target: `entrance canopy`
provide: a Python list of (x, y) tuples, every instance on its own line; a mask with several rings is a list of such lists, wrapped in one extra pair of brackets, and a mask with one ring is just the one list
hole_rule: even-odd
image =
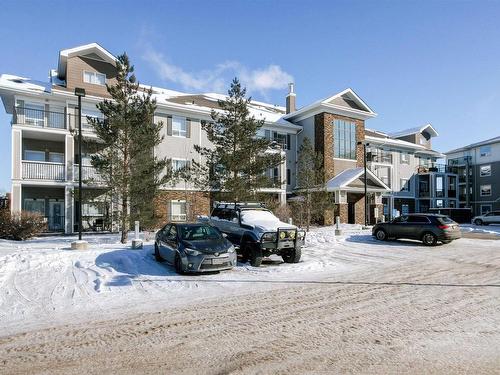
[[(326, 190), (329, 192), (343, 191), (350, 192), (364, 192), (364, 168), (360, 167), (355, 168), (350, 168), (343, 171), (331, 179), (326, 184)], [(370, 192), (381, 193), (390, 192), (390, 188), (367, 168), (367, 191)]]

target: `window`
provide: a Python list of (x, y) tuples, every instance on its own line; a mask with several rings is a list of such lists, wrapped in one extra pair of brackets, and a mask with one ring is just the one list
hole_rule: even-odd
[(43, 199), (24, 199), (24, 210), (31, 212), (34, 212), (39, 213), (43, 216), (45, 216), (45, 200)]
[(172, 135), (174, 136), (183, 137), (187, 137), (187, 128), (186, 119), (182, 117), (174, 116), (172, 116)]
[(49, 152), (49, 162), (58, 163), (64, 163), (64, 155), (63, 153)]
[(286, 172), (286, 177), (287, 185), (290, 185), (291, 183), (291, 173), (290, 169), (287, 169)]
[(491, 185), (489, 184), (487, 185), (481, 185), (480, 188), (480, 196), (491, 196)]
[(406, 152), (401, 152), (400, 155), (400, 160), (401, 164), (409, 164), (409, 154)]
[(45, 107), (43, 104), (25, 103), (24, 107), (25, 123), (31, 125), (44, 126), (45, 116)]
[(106, 75), (101, 73), (84, 71), (83, 74), (83, 81), (86, 83), (94, 84), (99, 85), (105, 85), (106, 77)]
[(410, 190), (409, 180), (407, 179), (400, 179), (400, 181), (401, 191), (405, 192), (409, 192)]
[(409, 205), (407, 204), (402, 204), (401, 208), (402, 214), (403, 215), (407, 215), (409, 212)]
[(188, 168), (190, 164), (188, 160), (182, 159), (172, 159), (172, 168), (173, 172), (177, 172)]
[(480, 166), (480, 177), (484, 177), (491, 176), (491, 165), (482, 165), (484, 166)]
[(25, 150), (25, 159), (23, 160), (34, 161), (39, 161), (44, 162), (45, 160), (45, 152), (43, 151)]
[(288, 134), (283, 133), (273, 132), (273, 141), (274, 141), (279, 144), (282, 148), (283, 149), (290, 150), (290, 135)]
[(439, 197), (443, 197), (444, 195), (444, 191), (443, 176), (436, 176), (436, 196)]
[(172, 221), (186, 221), (187, 218), (186, 201), (180, 200), (176, 201), (171, 201), (170, 208), (170, 217)]
[(430, 223), (429, 219), (427, 217), (423, 216), (409, 216), (409, 218), (407, 222), (410, 223), (428, 224)]
[(82, 206), (82, 216), (103, 216), (103, 208), (102, 204), (94, 203), (84, 203)]
[(347, 121), (341, 120), (333, 120), (334, 132), (334, 157), (338, 158), (349, 159), (356, 159), (356, 126), (354, 122)]
[(484, 146), (480, 147), (480, 157), (487, 157), (491, 156), (491, 146)]
[(491, 211), (492, 207), (492, 205), (481, 205), (480, 208), (481, 215), (484, 215)]
[(441, 208), (443, 207), (443, 200), (441, 199), (437, 200), (436, 201), (436, 207)]

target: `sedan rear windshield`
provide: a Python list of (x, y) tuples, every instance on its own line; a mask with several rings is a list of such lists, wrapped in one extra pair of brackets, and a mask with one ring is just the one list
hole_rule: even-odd
[(216, 229), (210, 226), (206, 225), (178, 225), (179, 230), (181, 239), (190, 241), (203, 240), (213, 239), (217, 239), (221, 238), (220, 232)]

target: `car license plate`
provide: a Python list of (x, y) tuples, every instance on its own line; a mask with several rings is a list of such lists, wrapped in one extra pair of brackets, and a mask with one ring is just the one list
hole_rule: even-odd
[(227, 260), (227, 258), (214, 258), (216, 259), (212, 259), (212, 264), (215, 265), (224, 264)]
[(291, 241), (284, 241), (282, 242), (281, 243), (282, 247), (287, 248), (293, 247), (293, 242)]

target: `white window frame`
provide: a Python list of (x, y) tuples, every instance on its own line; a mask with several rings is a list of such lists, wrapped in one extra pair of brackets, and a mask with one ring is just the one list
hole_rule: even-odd
[(187, 122), (185, 117), (177, 116), (172, 116), (172, 136), (177, 137), (183, 138), (187, 138)]
[[(45, 151), (32, 150), (26, 149), (24, 152), (24, 159), (22, 160), (27, 161), (44, 162), (46, 161), (45, 156)], [(30, 153), (38, 155), (43, 155), (43, 160), (31, 159), (27, 157), (28, 153)]]
[[(484, 185), (480, 185), (480, 196), (482, 197), (489, 196), (493, 195), (491, 193), (492, 185), (490, 184), (486, 184)], [(489, 194), (483, 194), (483, 187), (488, 187), (489, 185)]]
[[(186, 200), (174, 200), (170, 201), (170, 217), (171, 221), (186, 221), (187, 219), (187, 204)], [(179, 204), (181, 208), (180, 213), (178, 213), (174, 214), (174, 205), (176, 205)], [(184, 205), (184, 213), (182, 213), (182, 205)]]
[[(480, 177), (487, 177), (491, 176), (491, 164), (484, 164), (486, 165), (481, 165), (480, 168)], [(482, 169), (484, 167), (489, 167), (489, 173), (487, 174), (483, 174)]]
[[(481, 205), (480, 206), (480, 213), (481, 215), (485, 215), (490, 212), (492, 211), (492, 205), (490, 204), (483, 204)], [(485, 212), (483, 214), (483, 207), (489, 207), (489, 209)]]
[[(491, 146), (489, 145), (484, 145), (486, 146), (481, 146), (479, 149), (480, 157), (487, 157), (491, 156)], [(488, 151), (483, 151), (483, 150), (487, 150)]]
[[(106, 75), (102, 73), (86, 71), (83, 71), (83, 82), (85, 83), (97, 85), (101, 86), (105, 86), (106, 80)], [(96, 78), (99, 76), (104, 77), (104, 83), (102, 83)], [(90, 75), (90, 81), (86, 80), (86, 74)]]
[(400, 155), (400, 163), (403, 164), (410, 164), (410, 154), (407, 152), (401, 152)]
[[(177, 158), (173, 158), (171, 159), (172, 171), (175, 172), (176, 172), (188, 166), (189, 162), (189, 160), (187, 159)], [(182, 162), (180, 163), (185, 165), (178, 167), (180, 166), (176, 165), (177, 162)]]

